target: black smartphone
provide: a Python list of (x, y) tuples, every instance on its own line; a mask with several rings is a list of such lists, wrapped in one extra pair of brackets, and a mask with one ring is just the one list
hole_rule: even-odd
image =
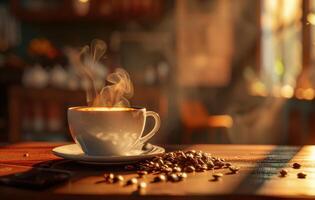
[(22, 166), (2, 164), (0, 164), (0, 184), (10, 186), (38, 190), (45, 189), (55, 185), (63, 183), (69, 180), (71, 176), (71, 174), (69, 171), (53, 169)]

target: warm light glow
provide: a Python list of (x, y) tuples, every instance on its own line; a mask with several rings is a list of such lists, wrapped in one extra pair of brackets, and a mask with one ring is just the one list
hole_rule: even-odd
[(82, 3), (86, 3), (90, 0), (77, 0)]
[(255, 82), (251, 84), (251, 88), (250, 89), (252, 94), (254, 95), (267, 96), (267, 93), (265, 85), (262, 82), (256, 81)]
[(293, 87), (289, 85), (286, 85), (282, 87), (280, 91), (282, 97), (288, 98), (292, 98), (292, 97), (294, 93)]
[(309, 160), (315, 161), (315, 148), (311, 146), (307, 146), (309, 147), (303, 147), (303, 149), (308, 148), (309, 152), (309, 155), (307, 156)]
[(227, 115), (212, 115), (214, 116), (209, 116), (208, 121), (208, 125), (211, 127), (223, 127), (228, 128), (232, 127), (233, 123), (233, 120), (231, 116)]
[(295, 21), (300, 18), (301, 14), (301, 10), (300, 5), (301, 7), (301, 1), (299, 0), (292, 0), (290, 1), (286, 1), (286, 2), (282, 4), (282, 19), (285, 24), (289, 24)]
[(303, 93), (304, 91), (302, 88), (298, 88), (296, 91), (296, 98), (299, 99), (303, 99), (304, 97)]
[(307, 20), (310, 24), (315, 25), (315, 13), (311, 13), (307, 15)]
[(276, 59), (275, 66), (275, 73), (280, 76), (284, 74), (284, 67), (283, 63), (279, 58), (277, 61)]
[(307, 100), (312, 100), (314, 98), (315, 94), (313, 89), (311, 88), (309, 88), (303, 91), (303, 97)]
[(281, 97), (280, 94), (281, 89), (280, 86), (274, 85), (276, 86), (273, 86), (272, 90), (272, 94), (273, 96), (279, 98), (277, 97)]
[(193, 62), (195, 67), (199, 68), (203, 68), (203, 67), (207, 66), (208, 62), (208, 56), (204, 54), (199, 54), (195, 56), (194, 57)]

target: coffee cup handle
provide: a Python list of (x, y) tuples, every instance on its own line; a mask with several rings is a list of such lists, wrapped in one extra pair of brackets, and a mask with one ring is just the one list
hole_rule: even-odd
[(159, 130), (161, 122), (160, 121), (160, 115), (159, 117), (158, 113), (151, 111), (147, 111), (146, 113), (146, 117), (153, 117), (155, 120), (155, 124), (153, 128), (149, 133), (144, 136), (140, 138), (138, 143), (142, 144), (144, 143), (154, 136), (155, 133)]

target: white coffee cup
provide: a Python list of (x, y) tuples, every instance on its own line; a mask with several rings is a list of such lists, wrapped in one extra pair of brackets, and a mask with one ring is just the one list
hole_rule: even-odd
[[(72, 137), (76, 143), (80, 145), (84, 153), (95, 156), (104, 156), (127, 155), (129, 151), (142, 147), (142, 144), (149, 140), (158, 130), (160, 126), (160, 118), (158, 114), (152, 111), (146, 111), (146, 108), (132, 108), (110, 107), (82, 107), (72, 107), (68, 109), (68, 123)], [(152, 130), (143, 137), (143, 133), (146, 122), (146, 118), (150, 116), (155, 119), (155, 124)]]

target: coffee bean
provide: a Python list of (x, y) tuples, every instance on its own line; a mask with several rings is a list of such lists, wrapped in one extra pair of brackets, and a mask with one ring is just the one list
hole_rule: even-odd
[(230, 165), (229, 170), (233, 173), (237, 173), (239, 171), (239, 167), (231, 166)]
[(104, 178), (107, 179), (114, 179), (114, 177), (115, 177), (113, 173), (108, 173), (110, 174), (104, 174)]
[(215, 167), (220, 168), (221, 168), (225, 165), (224, 162), (217, 160), (219, 161), (217, 161), (213, 164), (215, 164)]
[(191, 173), (195, 171), (195, 168), (193, 166), (190, 166), (186, 167), (184, 171), (190, 173)]
[(188, 177), (187, 173), (184, 172), (182, 173), (177, 174), (177, 175), (179, 179), (179, 180), (183, 180), (187, 178)]
[(208, 161), (207, 165), (208, 169), (212, 169), (214, 167), (214, 163), (212, 161)]
[(173, 164), (171, 162), (167, 161), (164, 163), (169, 166), (172, 166)]
[(159, 175), (154, 178), (154, 182), (163, 182), (167, 181), (167, 177), (165, 175), (161, 174)]
[(202, 155), (202, 157), (206, 158), (210, 157), (210, 154), (206, 152), (203, 152)]
[(147, 183), (142, 181), (138, 184), (138, 189), (143, 189), (147, 187)]
[(162, 165), (160, 166), (164, 165), (164, 161), (160, 158), (158, 161), (159, 165)]
[(294, 169), (298, 169), (301, 168), (301, 164), (297, 163), (293, 163), (293, 167)]
[(104, 174), (104, 176), (105, 182), (109, 183), (113, 183), (114, 181), (115, 175), (112, 173), (108, 173), (110, 174)]
[(206, 171), (206, 170), (199, 166), (198, 168), (197, 166), (196, 172), (202, 172)]
[(182, 171), (180, 167), (174, 167), (173, 170), (173, 172), (181, 172)]
[(207, 165), (205, 164), (201, 166), (201, 169), (205, 171), (206, 170), (208, 169)]
[(148, 171), (140, 170), (142, 171), (139, 171), (136, 173), (140, 176), (138, 177), (142, 177), (148, 174)]
[(195, 154), (197, 152), (194, 150), (188, 150), (190, 151), (186, 151), (186, 153)]
[(168, 167), (169, 168), (165, 168), (163, 171), (166, 173), (172, 172), (174, 170), (172, 168)]
[(223, 174), (221, 173), (216, 173), (212, 175), (215, 181), (216, 180), (220, 180), (223, 176)]
[(113, 180), (114, 183), (119, 182), (123, 182), (124, 181), (124, 177), (121, 175), (116, 175)]
[(206, 163), (200, 158), (201, 159), (197, 159), (198, 164), (203, 165)]
[(227, 167), (227, 168), (233, 165), (230, 164), (232, 163), (227, 162), (226, 164), (225, 162), (225, 167)]
[(139, 192), (144, 192), (147, 187), (148, 186), (146, 182), (141, 181), (138, 185), (137, 189), (138, 189)]
[(281, 169), (283, 170), (279, 170), (281, 171), (279, 172), (282, 177), (285, 177), (288, 173), (289, 172), (285, 169)]
[(134, 185), (138, 183), (138, 179), (136, 178), (132, 178), (127, 181), (127, 185)]
[(179, 176), (178, 178), (177, 174), (173, 173), (169, 175), (168, 179), (172, 181), (173, 182), (178, 182), (179, 180)]
[(299, 178), (302, 179), (306, 178), (307, 174), (305, 172), (301, 172), (297, 174), (298, 179)]

